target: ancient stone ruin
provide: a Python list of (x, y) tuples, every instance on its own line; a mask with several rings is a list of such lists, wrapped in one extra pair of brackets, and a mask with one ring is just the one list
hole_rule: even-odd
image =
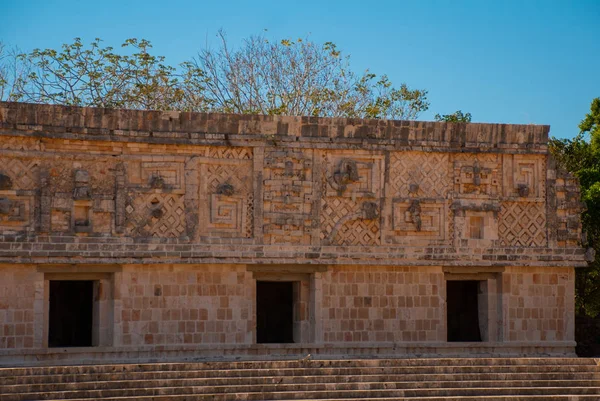
[(586, 265), (586, 251), (581, 246), (580, 203), (576, 179), (556, 169), (547, 152), (548, 126), (491, 124), (469, 124), (117, 110), (9, 103), (0, 103), (0, 363), (73, 359), (116, 360), (157, 357), (185, 357), (313, 355), (566, 355), (574, 354), (574, 269)]

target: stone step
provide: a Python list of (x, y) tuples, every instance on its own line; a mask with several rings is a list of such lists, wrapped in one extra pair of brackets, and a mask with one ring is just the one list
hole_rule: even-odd
[[(543, 373), (562, 372), (566, 373), (581, 372), (600, 372), (600, 368), (596, 365), (547, 365), (505, 365), (479, 366), (475, 365), (469, 366), (411, 366), (345, 367), (320, 367), (308, 365), (304, 368), (262, 369), (259, 364), (255, 368), (215, 370), (204, 369), (198, 370), (174, 370), (144, 369), (137, 371), (129, 369), (125, 370), (114, 369), (105, 373), (96, 373), (92, 370), (81, 371), (77, 366), (71, 371), (63, 368), (58, 372), (44, 374), (47, 377), (55, 377), (66, 374), (76, 380), (78, 376), (102, 374), (124, 375), (139, 378), (152, 373), (165, 375), (165, 378), (182, 376), (189, 377), (205, 378), (214, 377), (245, 377), (268, 376), (301, 376), (334, 375), (388, 374), (415, 374), (434, 375), (438, 374), (501, 373)], [(12, 375), (7, 373), (3, 376), (4, 380), (10, 377), (45, 377), (41, 374), (33, 375), (19, 368), (12, 371)], [(191, 372), (191, 376), (186, 375)]]
[[(438, 388), (457, 388), (532, 387), (570, 388), (579, 387), (600, 387), (600, 380), (584, 380), (578, 379), (562, 380), (453, 380), (449, 381), (433, 379), (429, 381), (407, 381), (400, 378), (396, 380), (386, 380), (380, 377), (368, 377), (373, 380), (362, 380), (364, 377), (352, 378), (333, 378), (329, 381), (316, 381), (310, 377), (303, 378), (288, 378), (284, 381), (280, 379), (266, 378), (260, 382), (251, 383), (240, 379), (228, 382), (210, 382), (194, 379), (155, 381), (146, 380), (134, 381), (129, 380), (36, 385), (19, 385), (13, 386), (6, 384), (0, 391), (0, 396), (19, 393), (23, 395), (28, 394), (32, 398), (36, 398), (35, 393), (80, 392), (95, 390), (144, 389), (167, 387), (204, 387), (206, 392), (222, 393), (253, 392), (317, 391), (364, 389), (415, 389)], [(326, 377), (316, 377), (321, 380)]]
[(359, 359), (307, 360), (248, 361), (232, 362), (200, 362), (178, 363), (117, 364), (95, 365), (22, 367), (16, 368), (0, 368), (0, 377), (10, 375), (60, 374), (64, 372), (77, 373), (98, 373), (114, 371), (178, 370), (176, 371), (189, 370), (236, 369), (254, 369), (258, 366), (264, 369), (268, 368), (275, 369), (287, 368), (324, 367), (380, 367), (387, 366), (391, 367), (416, 366), (487, 366), (540, 365), (581, 366), (579, 365), (597, 366), (593, 359), (585, 358), (432, 358), (410, 359), (397, 358), (399, 359)]
[(8, 394), (1, 397), (3, 401), (78, 399), (102, 399), (120, 397), (126, 397), (138, 399), (151, 396), (158, 397), (175, 395), (180, 396), (189, 396), (193, 395), (195, 400), (229, 401), (233, 397), (237, 401), (292, 400), (305, 399), (316, 400), (342, 398), (348, 398), (363, 399), (389, 397), (403, 397), (407, 398), (422, 397), (501, 396), (544, 395), (548, 396), (559, 395), (595, 395), (600, 398), (600, 387), (510, 387), (500, 388), (496, 387), (472, 388), (446, 388), (402, 389), (389, 388), (381, 389), (365, 389), (361, 388), (341, 389), (336, 388), (313, 390), (294, 389), (290, 391), (266, 391), (225, 393), (207, 392), (205, 387), (187, 386), (189, 387), (170, 387), (139, 389), (117, 389), (64, 392)]
[(184, 372), (180, 375), (175, 372), (148, 372), (143, 375), (131, 373), (124, 377), (122, 374), (83, 375), (84, 381), (81, 376), (62, 375), (58, 376), (26, 376), (5, 378), (0, 393), (17, 392), (26, 390), (36, 392), (45, 391), (49, 388), (61, 389), (64, 385), (71, 389), (110, 388), (112, 382), (118, 388), (120, 383), (127, 383), (131, 387), (144, 387), (148, 383), (165, 382), (172, 386), (189, 385), (231, 386), (271, 384), (335, 383), (362, 382), (479, 382), (485, 381), (498, 383), (509, 382), (521, 382), (585, 380), (589, 381), (600, 380), (600, 372), (584, 373), (579, 372), (561, 373), (499, 373), (442, 374), (436, 375), (411, 374), (397, 375), (388, 374), (370, 375), (362, 374), (356, 375), (282, 376), (230, 377), (200, 378), (187, 375), (191, 372)]
[[(598, 401), (598, 395), (583, 395), (563, 394), (561, 395), (511, 395), (491, 396), (487, 395), (481, 396), (468, 396), (412, 397), (408, 398), (404, 397), (388, 397), (366, 398), (359, 398), (364, 401), (405, 401), (409, 400), (414, 401)], [(186, 396), (159, 396), (137, 397), (134, 400), (145, 401), (200, 401), (205, 399), (194, 396), (184, 395)], [(356, 401), (358, 398), (329, 398), (327, 399), (321, 399), (318, 401)], [(127, 397), (112, 397), (110, 398), (104, 398), (104, 401), (135, 401)], [(69, 401), (89, 401), (89, 399), (73, 399)], [(306, 399), (299, 399), (295, 401), (310, 401)]]

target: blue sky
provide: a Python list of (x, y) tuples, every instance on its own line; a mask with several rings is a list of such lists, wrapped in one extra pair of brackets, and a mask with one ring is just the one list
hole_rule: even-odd
[(56, 48), (78, 36), (87, 41), (99, 36), (108, 45), (118, 46), (124, 39), (133, 37), (150, 39), (157, 54), (165, 55), (170, 63), (176, 64), (190, 58), (206, 43), (215, 43), (215, 33), (222, 27), (234, 44), (267, 28), (267, 35), (273, 38), (293, 38), (308, 35), (316, 42), (331, 41), (351, 57), (353, 69), (358, 72), (368, 68), (375, 73), (388, 75), (394, 83), (406, 82), (410, 87), (429, 89), (430, 110), (419, 117), (430, 121), (436, 113), (447, 114), (459, 109), (472, 113), (474, 121), (551, 125), (551, 136), (571, 137), (577, 134), (577, 125), (588, 111), (591, 100), (600, 95), (600, 0), (555, 1), (551, 0), (471, 0), (360, 1), (346, 0), (261, 1), (103, 0), (99, 1), (35, 0), (0, 0), (0, 40), (25, 50), (36, 48)]

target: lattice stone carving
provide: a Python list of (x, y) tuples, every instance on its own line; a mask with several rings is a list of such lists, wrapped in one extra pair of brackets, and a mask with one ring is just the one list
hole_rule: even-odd
[(546, 227), (546, 217), (545, 204), (542, 202), (503, 202), (500, 211), (498, 228), (500, 244), (504, 246), (517, 246), (521, 247), (534, 246), (547, 246)]
[(501, 181), (500, 164), (498, 160), (498, 156), (494, 155), (496, 161), (490, 161), (489, 155), (482, 157), (475, 155), (465, 160), (465, 155), (460, 155), (460, 157), (456, 157), (454, 161), (454, 192), (463, 196), (470, 197), (490, 197), (499, 196), (501, 192)]
[(12, 182), (12, 190), (33, 190), (37, 189), (39, 178), (39, 161), (34, 159), (24, 159), (16, 158), (0, 157), (0, 173), (5, 174), (11, 178)]
[(184, 199), (183, 195), (166, 193), (135, 193), (129, 192), (127, 202), (125, 207), (126, 225), (126, 234), (136, 237), (180, 237), (184, 235), (186, 227)]
[(369, 246), (380, 245), (380, 233), (379, 220), (369, 220), (355, 219), (345, 222), (336, 233), (335, 237), (331, 239), (331, 244), (340, 245)]
[(436, 198), (445, 198), (451, 187), (452, 179), (448, 153), (428, 152), (391, 152), (390, 157), (390, 184), (392, 191), (391, 196), (408, 197), (412, 195), (421, 197)]
[[(340, 197), (334, 197), (321, 200), (322, 208), (320, 218), (320, 224), (321, 228), (320, 237), (323, 243), (327, 244), (348, 245), (378, 245), (380, 242), (380, 229), (379, 218), (368, 219), (360, 200), (356, 201), (350, 198)], [(356, 232), (351, 232), (356, 228)]]
[(443, 240), (445, 237), (446, 208), (444, 203), (438, 202), (435, 203), (404, 199), (393, 203), (393, 229), (396, 235), (406, 237), (425, 237), (432, 239)]

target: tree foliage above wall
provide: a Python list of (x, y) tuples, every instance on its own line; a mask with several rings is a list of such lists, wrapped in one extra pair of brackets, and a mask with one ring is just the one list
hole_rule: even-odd
[(204, 48), (193, 58), (177, 66), (167, 64), (164, 57), (153, 55), (150, 41), (142, 39), (127, 39), (118, 50), (105, 45), (98, 38), (86, 45), (79, 37), (57, 49), (37, 49), (25, 54), (10, 50), (0, 44), (0, 100), (98, 107), (254, 114), (406, 119), (414, 119), (429, 107), (426, 90), (410, 89), (405, 83), (395, 87), (386, 75), (378, 76), (368, 71), (358, 75), (350, 67), (350, 57), (345, 55), (331, 42), (318, 44), (306, 38), (271, 41), (263, 35), (249, 37), (238, 47), (233, 48), (222, 31), (218, 33), (219, 45), (214, 49)]

